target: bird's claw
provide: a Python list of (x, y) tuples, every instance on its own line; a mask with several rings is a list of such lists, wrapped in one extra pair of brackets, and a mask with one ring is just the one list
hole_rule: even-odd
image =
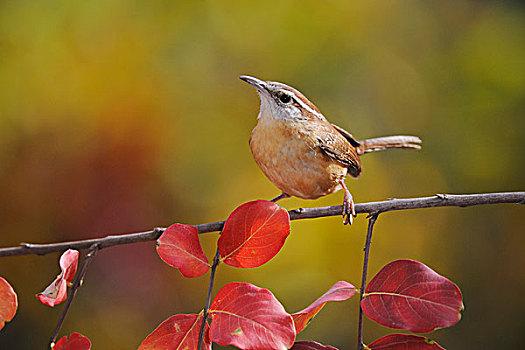
[(357, 217), (356, 216), (355, 208), (352, 196), (348, 190), (345, 192), (343, 204), (343, 213), (342, 211), (343, 219), (343, 224), (348, 225), (352, 225), (353, 221), (353, 217)]

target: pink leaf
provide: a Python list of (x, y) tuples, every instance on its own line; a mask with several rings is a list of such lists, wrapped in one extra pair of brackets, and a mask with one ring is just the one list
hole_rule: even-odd
[(339, 281), (324, 294), (305, 309), (296, 313), (292, 314), (297, 334), (301, 332), (306, 327), (309, 322), (324, 306), (329, 301), (341, 301), (346, 300), (353, 296), (356, 292), (356, 288), (348, 282), (343, 281)]
[(435, 342), (428, 339), (424, 337), (412, 335), (402, 334), (391, 334), (378, 339), (369, 345), (368, 348), (371, 350), (446, 350)]
[[(178, 314), (169, 318), (160, 324), (140, 345), (139, 350), (151, 350), (174, 349), (184, 349), (193, 350), (198, 348), (199, 336), (203, 318), (202, 315), (192, 314)], [(204, 336), (203, 349), (211, 350), (211, 342), (209, 338), (209, 327), (207, 323)]]
[(39, 301), (45, 305), (53, 307), (61, 303), (67, 299), (67, 285), (65, 279), (57, 277), (51, 284), (47, 286), (45, 290), (37, 294), (36, 296)]
[(241, 349), (259, 350), (280, 349), (287, 349), (291, 347), (295, 338), (295, 330), (292, 318), (269, 290), (257, 287), (251, 284), (235, 282), (227, 284), (216, 295), (210, 309), (210, 315), (213, 320), (210, 327), (210, 339), (222, 346), (233, 345)]
[(218, 241), (218, 247), (222, 258), (225, 264), (235, 267), (246, 268), (252, 268), (257, 267), (265, 263), (274, 257), (282, 247), (290, 231), (290, 222), (288, 212), (272, 202), (263, 200), (257, 200), (243, 204), (233, 211), (226, 221), (221, 235)]
[(316, 342), (312, 341), (297, 341), (290, 350), (338, 350), (337, 348), (327, 345), (326, 346)]
[(460, 320), (461, 312), (463, 308), (462, 295), (458, 287), (446, 278), (441, 276), (425, 265), (419, 262), (411, 260), (397, 260), (386, 265), (368, 284), (361, 303), (362, 309), (367, 316), (381, 325), (392, 328), (409, 330), (413, 332), (424, 333), (440, 328), (452, 326)]
[(59, 262), (60, 267), (64, 275), (64, 279), (68, 282), (72, 282), (77, 270), (78, 262), (79, 252), (75, 250), (70, 249), (65, 252), (61, 255)]
[(87, 350), (91, 349), (91, 344), (90, 340), (86, 337), (78, 333), (72, 333), (69, 337), (69, 339), (65, 336), (58, 340), (54, 346), (52, 350)]
[(69, 249), (60, 256), (60, 262), (61, 272), (51, 284), (47, 286), (43, 292), (37, 294), (36, 296), (41, 303), (53, 307), (63, 302), (67, 297), (67, 285), (72, 281), (77, 269), (79, 252), (78, 251)]
[(0, 277), (0, 329), (4, 328), (5, 322), (11, 321), (15, 315), (17, 310), (18, 305), (17, 294), (9, 283), (2, 277)]
[(200, 244), (198, 236), (198, 230), (195, 226), (179, 224), (174, 224), (167, 228), (163, 234), (159, 237), (157, 245), (157, 251), (162, 260), (171, 266), (178, 268), (183, 276), (188, 277), (197, 277), (202, 275), (207, 272), (209, 268), (209, 264), (207, 259)]

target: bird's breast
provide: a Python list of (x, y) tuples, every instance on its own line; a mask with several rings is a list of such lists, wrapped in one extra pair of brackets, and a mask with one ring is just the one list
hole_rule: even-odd
[(283, 192), (296, 197), (308, 199), (314, 199), (336, 191), (340, 188), (340, 183), (346, 175), (348, 169), (324, 155), (318, 145), (314, 127), (303, 121), (283, 121), (266, 118), (260, 118), (258, 124), (252, 132), (250, 139), (250, 145), (252, 153), (256, 162), (266, 176)]

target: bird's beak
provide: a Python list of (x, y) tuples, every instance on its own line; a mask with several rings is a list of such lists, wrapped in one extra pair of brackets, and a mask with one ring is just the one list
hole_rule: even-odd
[(254, 77), (249, 76), (245, 75), (243, 75), (239, 77), (239, 78), (244, 81), (255, 87), (258, 91), (263, 92), (261, 93), (267, 92), (266, 87), (266, 82)]

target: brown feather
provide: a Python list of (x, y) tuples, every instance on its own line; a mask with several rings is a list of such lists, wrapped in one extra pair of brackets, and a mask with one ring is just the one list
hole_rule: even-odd
[(349, 133), (349, 132), (342, 128), (332, 123), (331, 125), (344, 137), (349, 141), (351, 145), (355, 147), (359, 147), (360, 146), (360, 142), (355, 139), (352, 134)]
[[(362, 170), (360, 160), (356, 149), (338, 129), (344, 130), (343, 129), (334, 127), (330, 122), (318, 122), (318, 128), (316, 128), (316, 133), (320, 148), (324, 154), (346, 166), (350, 175), (354, 177), (358, 177)], [(347, 134), (351, 136), (348, 132)]]
[(360, 141), (360, 145), (357, 150), (359, 155), (371, 152), (376, 151), (394, 148), (417, 149), (421, 149), (420, 145), (422, 141), (418, 137), (414, 136), (396, 135), (398, 136), (389, 136), (369, 139)]

